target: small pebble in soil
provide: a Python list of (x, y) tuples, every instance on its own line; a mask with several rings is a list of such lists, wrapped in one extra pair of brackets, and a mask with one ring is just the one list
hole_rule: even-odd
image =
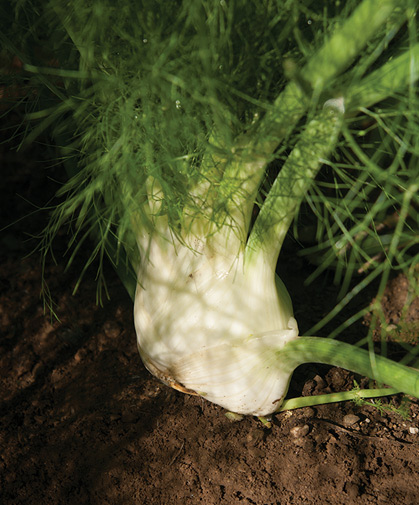
[(353, 414), (349, 414), (345, 415), (342, 421), (343, 425), (346, 427), (352, 426), (358, 423), (360, 419), (359, 417)]
[(317, 388), (322, 389), (324, 389), (326, 384), (324, 380), (321, 376), (317, 375), (314, 378), (315, 383), (316, 381), (317, 387)]
[(296, 426), (292, 428), (291, 428), (290, 432), (291, 436), (292, 436), (296, 439), (304, 437), (309, 433), (309, 426), (306, 424), (302, 426)]
[(353, 499), (352, 500), (356, 498), (360, 495), (360, 490), (359, 486), (355, 483), (351, 482), (349, 482), (345, 484), (345, 488), (344, 489), (349, 498)]
[(409, 427), (409, 433), (412, 434), (418, 434), (419, 432), (419, 428), (415, 427)]
[(313, 418), (315, 416), (315, 412), (313, 408), (310, 407), (306, 407), (303, 411), (303, 416), (306, 417)]

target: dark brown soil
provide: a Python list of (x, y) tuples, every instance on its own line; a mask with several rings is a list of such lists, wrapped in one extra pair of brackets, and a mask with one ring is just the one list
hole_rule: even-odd
[[(44, 170), (52, 153), (44, 145), (16, 155), (8, 145), (0, 146), (1, 171), (2, 226), (32, 212), (31, 216), (3, 231), (0, 240), (0, 359), (1, 387), (0, 442), (0, 502), (5, 505), (127, 505), (246, 504), (269, 505), (304, 504), (415, 505), (419, 491), (419, 402), (410, 402), (408, 419), (403, 419), (399, 414), (349, 402), (281, 413), (275, 417), (272, 429), (266, 429), (253, 417), (234, 423), (225, 418), (224, 410), (197, 397), (183, 395), (162, 385), (145, 370), (137, 352), (132, 317), (132, 303), (111, 268), (107, 271), (111, 300), (98, 307), (95, 303), (95, 269), (91, 267), (77, 295), (71, 295), (86, 254), (67, 273), (64, 269), (65, 235), (60, 236), (56, 245), (58, 265), (48, 262), (46, 276), (56, 304), (57, 321), (44, 314), (40, 297), (41, 273), (39, 254), (28, 255), (37, 242), (29, 236), (38, 233), (48, 218), (25, 200), (44, 206), (59, 185), (47, 176), (56, 172)], [(284, 255), (284, 277), (293, 297), (297, 319), (303, 332), (331, 308), (336, 290), (327, 274), (314, 286), (302, 286), (309, 266), (292, 254)], [(290, 395), (315, 394), (352, 388), (354, 375), (339, 369), (314, 365), (299, 368), (294, 375)], [(405, 305), (407, 289), (404, 277), (397, 277), (388, 292), (389, 324), (397, 324), (396, 308)], [(398, 397), (382, 402), (399, 407), (402, 400)], [(351, 332), (366, 332), (360, 323)], [(419, 321), (418, 307), (410, 318)]]

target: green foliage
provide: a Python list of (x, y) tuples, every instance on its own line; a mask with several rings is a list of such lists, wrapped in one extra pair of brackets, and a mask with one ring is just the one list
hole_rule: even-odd
[[(94, 245), (89, 264), (108, 255), (123, 276), (128, 277), (148, 252), (138, 253), (135, 233), (155, 233), (163, 221), (182, 240), (197, 222), (211, 222), (210, 233), (227, 223), (240, 228), (245, 241), (253, 206), (276, 200), (270, 176), (280, 174), (311, 121), (317, 120), (324, 100), (343, 95), (347, 112), (339, 139), (297, 164), (317, 167), (312, 173), (295, 169), (295, 180), (302, 180), (301, 193), (293, 208), (295, 236), (305, 244), (303, 254), (319, 266), (308, 281), (313, 280), (326, 268), (335, 269), (335, 282), (341, 285), (340, 304), (312, 330), (318, 330), (377, 278), (381, 295), (392, 270), (404, 271), (411, 279), (418, 261), (419, 189), (417, 179), (419, 146), (418, 49), (415, 1), (281, 1), (177, 0), (168, 2), (92, 0), (23, 0), (1, 3), (2, 24), (1, 37), (5, 53), (18, 56), (25, 66), (21, 74), (4, 74), (3, 83), (21, 80), (28, 91), (24, 102), (33, 128), (27, 132), (26, 141), (33, 140), (42, 130), (49, 128), (71, 177), (60, 191), (61, 202), (53, 212), (42, 246), (46, 255), (60, 226), (68, 226), (71, 257), (93, 237)], [(275, 204), (255, 220), (255, 230), (262, 228), (268, 211), (275, 213)], [(283, 237), (269, 243), (276, 261)], [(363, 309), (333, 333), (337, 333), (370, 310)], [(238, 209), (244, 213), (244, 225), (235, 214)]]

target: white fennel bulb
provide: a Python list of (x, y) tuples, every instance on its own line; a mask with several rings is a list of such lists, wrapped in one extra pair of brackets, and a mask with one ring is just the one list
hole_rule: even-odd
[(139, 274), (134, 310), (135, 324), (139, 350), (146, 367), (161, 380), (181, 391), (197, 394), (233, 412), (261, 416), (270, 414), (279, 408), (286, 393), (293, 367), (281, 362), (276, 351), (298, 336), (297, 323), (293, 317), (291, 301), (285, 287), (260, 254), (245, 265), (243, 253), (233, 254), (227, 250), (237, 251), (235, 239), (227, 240), (227, 246), (222, 248), (212, 246), (209, 240), (194, 240), (193, 249), (179, 243), (158, 238), (151, 241), (148, 249), (149, 261)]
[(291, 300), (285, 287), (275, 274), (277, 259), (283, 240), (309, 182), (316, 174), (323, 158), (336, 143), (344, 107), (342, 99), (336, 99), (327, 104), (323, 113), (309, 122), (300, 139), (277, 176), (249, 233), (255, 193), (261, 180), (251, 174), (253, 168), (263, 166), (266, 160), (260, 159), (258, 151), (247, 148), (232, 161), (225, 181), (238, 179), (228, 210), (225, 223), (217, 229), (211, 222), (211, 192), (204, 179), (191, 194), (196, 203), (202, 202), (202, 218), (188, 221), (188, 209), (184, 210), (185, 223), (179, 240), (169, 229), (167, 218), (161, 208), (164, 194), (158, 183), (150, 177), (147, 188), (150, 219), (157, 231), (150, 238), (139, 230), (137, 239), (143, 262), (138, 274), (134, 313), (139, 350), (145, 364), (152, 373), (173, 387), (189, 393), (195, 393), (235, 413), (262, 416), (271, 414), (281, 407), (293, 371), (300, 362), (292, 354), (290, 343), (298, 338), (298, 326), (293, 316)]

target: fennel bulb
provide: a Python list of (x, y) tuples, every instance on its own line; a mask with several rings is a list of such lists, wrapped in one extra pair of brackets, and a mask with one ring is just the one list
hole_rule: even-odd
[(227, 246), (216, 254), (209, 239), (193, 240), (197, 249), (160, 237), (151, 238), (148, 248), (150, 259), (146, 266), (140, 269), (134, 305), (134, 318), (139, 352), (145, 365), (149, 371), (167, 385), (185, 393), (198, 395), (237, 414), (264, 416), (277, 412), (283, 403), (293, 371), (302, 363), (315, 362), (339, 366), (370, 377), (396, 388), (380, 390), (382, 395), (401, 391), (419, 397), (419, 372), (381, 356), (372, 356), (366, 350), (328, 338), (299, 337), (297, 323), (292, 314), (291, 300), (285, 287), (260, 253), (247, 263), (243, 252), (233, 255)]
[[(150, 180), (148, 186), (148, 206), (157, 231), (150, 236), (138, 228), (137, 239), (140, 256), (146, 258), (139, 270), (135, 297), (134, 316), (139, 351), (147, 368), (166, 383), (182, 391), (197, 394), (235, 413), (265, 416), (278, 410), (285, 396), (296, 361), (281, 354), (281, 350), (298, 337), (298, 325), (293, 316), (291, 299), (284, 285), (275, 273), (278, 254), (300, 198), (314, 174), (318, 171), (321, 160), (336, 142), (344, 111), (343, 98), (325, 102), (323, 112), (309, 123), (276, 180), (254, 224), (250, 229), (253, 200), (247, 193), (252, 186), (252, 178), (245, 179), (245, 187), (237, 185), (245, 198), (241, 208), (232, 207), (224, 225), (218, 229), (205, 217), (192, 222), (192, 231), (180, 240), (167, 228), (167, 219), (161, 215), (161, 188)], [(245, 173), (264, 166), (252, 149), (244, 150), (244, 154), (237, 154), (236, 165), (246, 168)], [(199, 198), (203, 188), (198, 188), (195, 198)]]
[(152, 239), (149, 249), (150, 263), (141, 270), (135, 298), (134, 314), (139, 352), (147, 368), (165, 383), (182, 391), (197, 394), (233, 412), (242, 414), (267, 415), (277, 409), (286, 393), (293, 368), (278, 359), (275, 352), (298, 335), (297, 323), (292, 316), (291, 300), (285, 287), (279, 279), (275, 283), (275, 273), (260, 255), (255, 261), (245, 263), (243, 251), (235, 253), (233, 245), (237, 240), (230, 239), (223, 250), (214, 251), (208, 239), (203, 238), (194, 242), (199, 246), (195, 249), (158, 238)]

